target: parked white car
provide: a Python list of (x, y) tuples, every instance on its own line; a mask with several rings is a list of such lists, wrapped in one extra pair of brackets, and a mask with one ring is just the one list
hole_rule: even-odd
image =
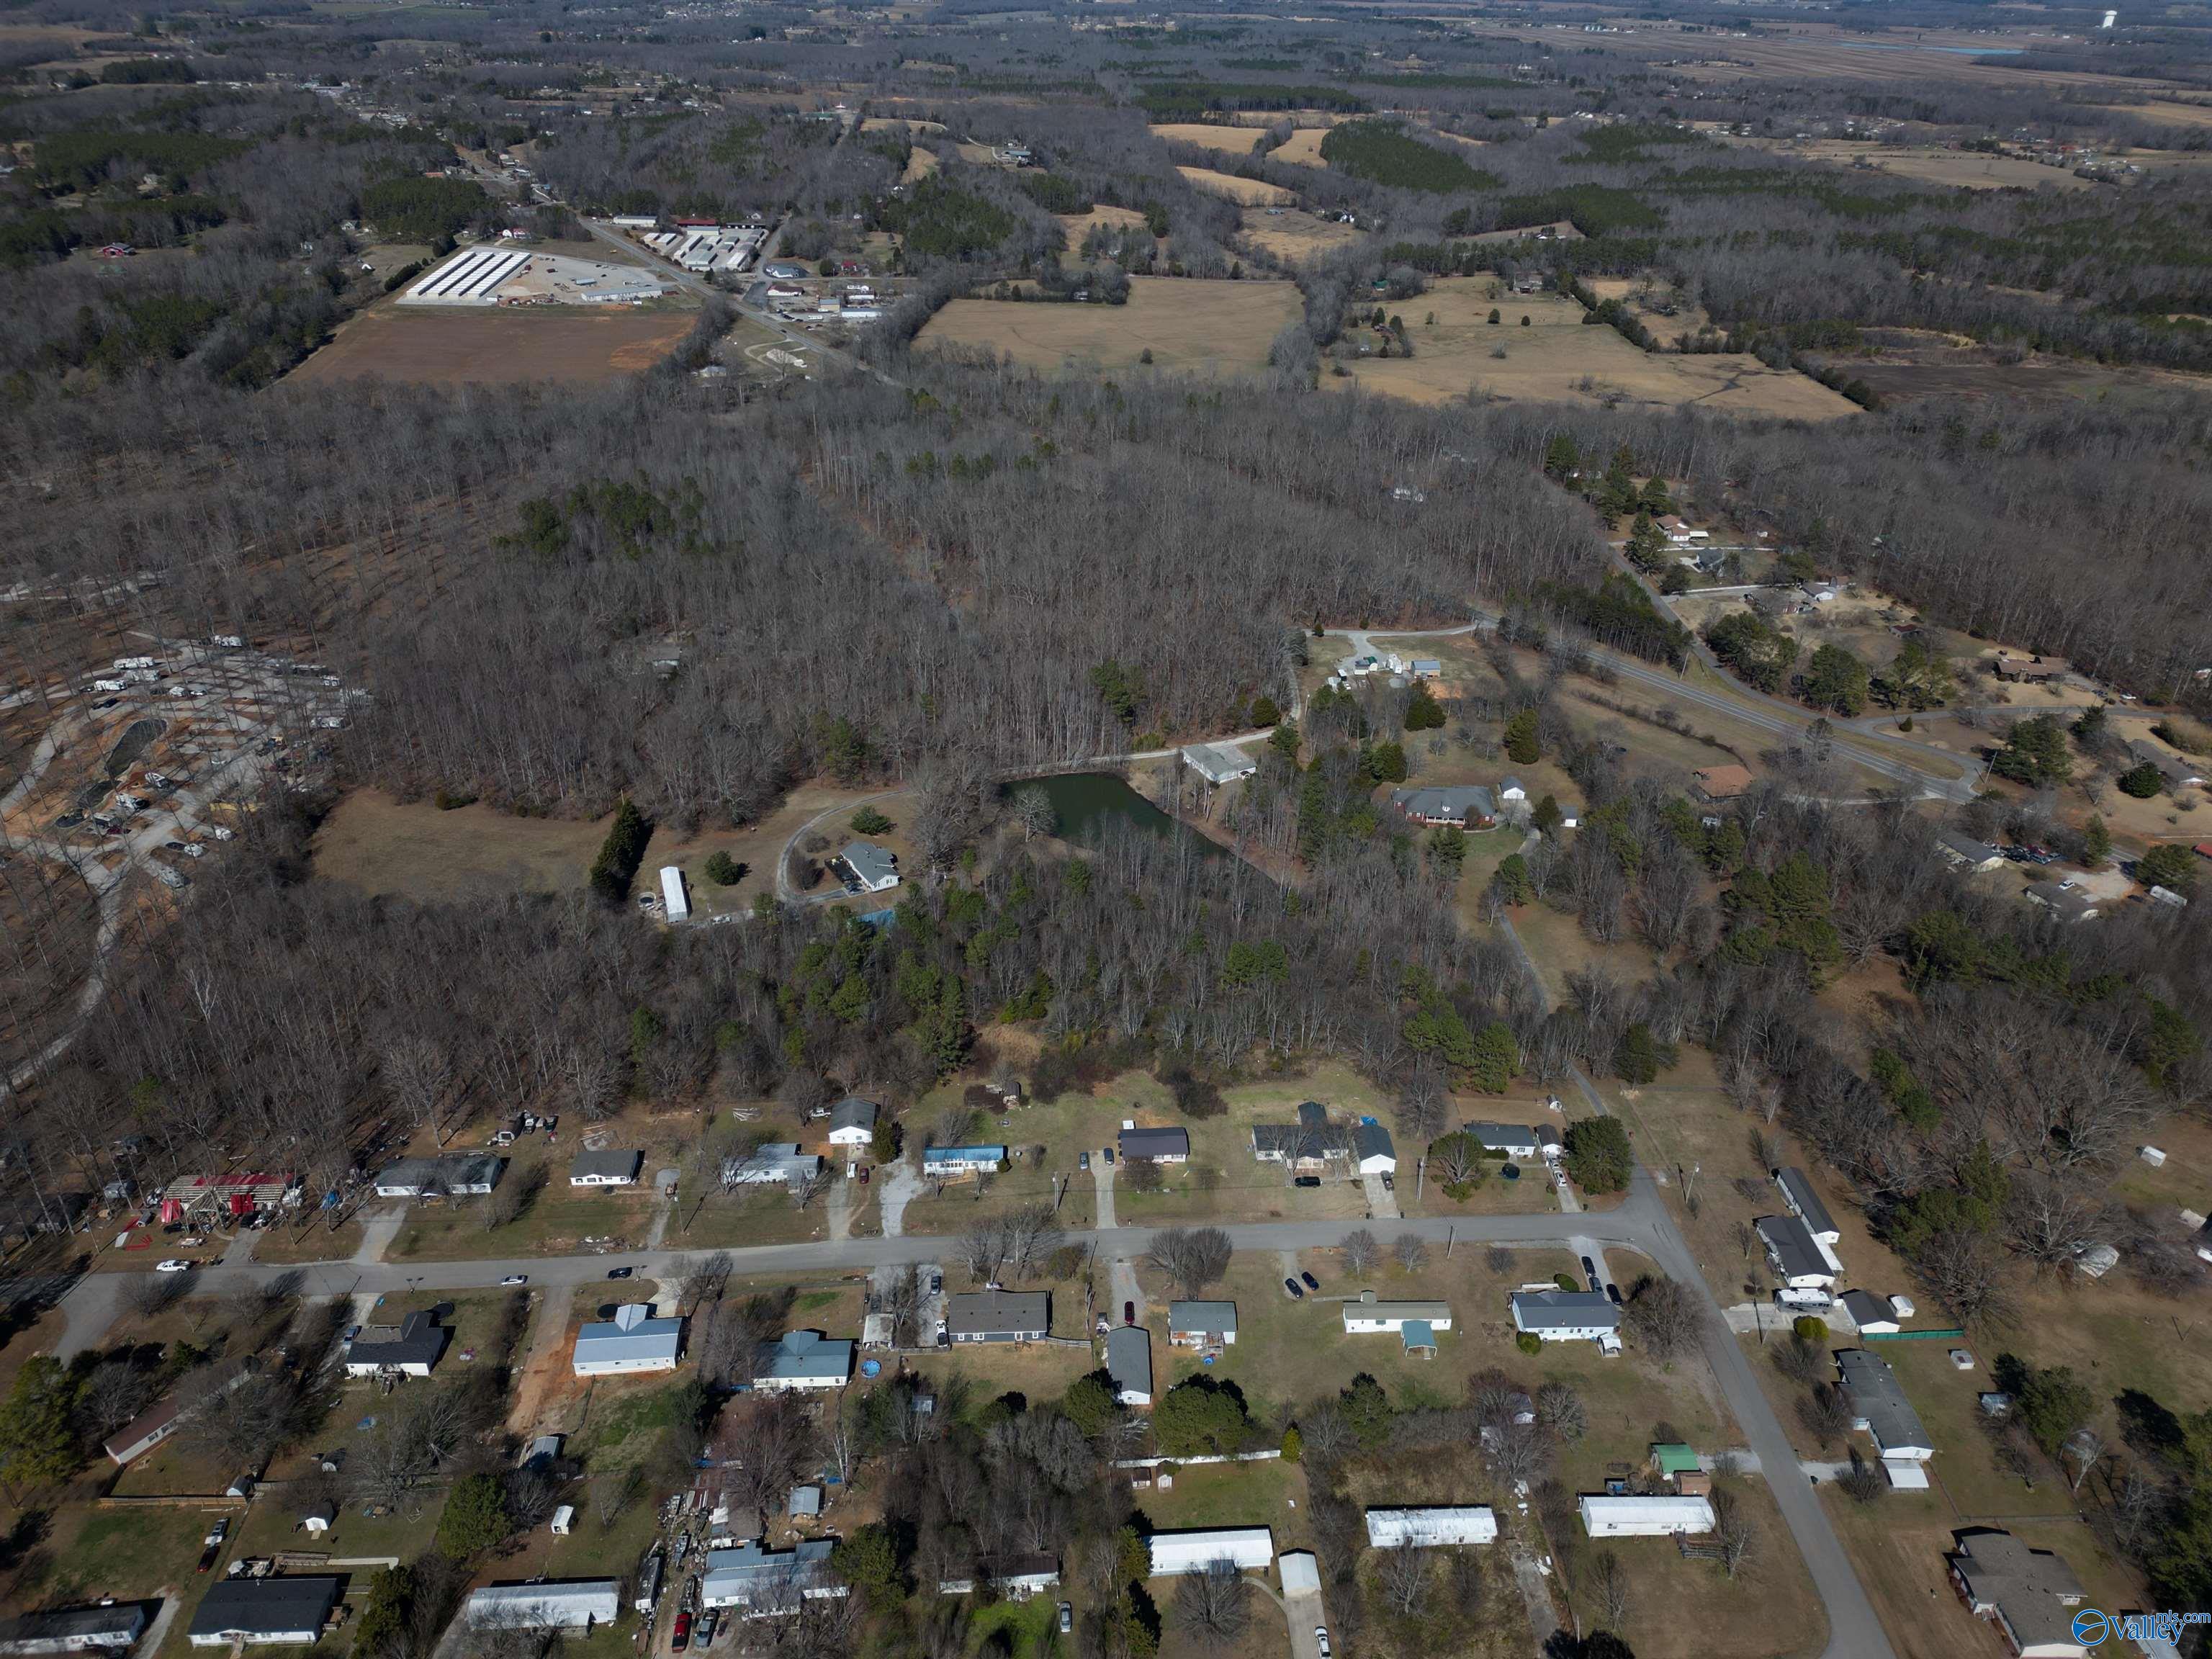
[(195, 1265), (190, 1260), (171, 1258), (163, 1260), (157, 1263), (155, 1271), (164, 1273), (188, 1272)]

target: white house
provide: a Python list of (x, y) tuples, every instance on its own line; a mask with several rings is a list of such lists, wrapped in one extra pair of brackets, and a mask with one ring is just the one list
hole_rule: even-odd
[(1266, 1527), (1237, 1528), (1155, 1532), (1148, 1540), (1152, 1577), (1177, 1576), (1202, 1571), (1216, 1560), (1228, 1560), (1241, 1571), (1264, 1571), (1275, 1559), (1271, 1531)]
[(763, 1392), (816, 1391), (844, 1387), (852, 1374), (854, 1345), (851, 1340), (835, 1340), (812, 1329), (787, 1331), (778, 1341), (761, 1346), (753, 1386)]
[(621, 1150), (593, 1151), (580, 1151), (572, 1163), (569, 1183), (574, 1188), (599, 1188), (635, 1185), (641, 1167), (642, 1152)]
[(1852, 1412), (1852, 1428), (1869, 1433), (1880, 1453), (1883, 1468), (1895, 1486), (1916, 1489), (1925, 1488), (1929, 1483), (1922, 1466), (1936, 1455), (1932, 1440), (1887, 1362), (1863, 1349), (1845, 1349), (1837, 1352), (1840, 1384)]
[(1498, 1529), (1493, 1512), (1487, 1505), (1371, 1509), (1365, 1510), (1365, 1521), (1370, 1546), (1377, 1549), (1405, 1546), (1423, 1548), (1486, 1543), (1495, 1540)]
[(724, 1186), (768, 1185), (800, 1186), (821, 1171), (823, 1161), (818, 1155), (803, 1152), (797, 1143), (774, 1143), (763, 1146), (746, 1157), (726, 1158), (721, 1172)]
[(669, 920), (681, 920), (688, 917), (690, 909), (683, 871), (679, 866), (671, 865), (660, 868), (659, 874), (665, 912)]
[(228, 1648), (238, 1643), (246, 1645), (311, 1646), (319, 1641), (339, 1599), (341, 1579), (329, 1576), (274, 1576), (260, 1578), (242, 1577), (222, 1578), (210, 1588), (188, 1626), (188, 1639), (193, 1647)]
[(825, 1570), (834, 1546), (833, 1540), (799, 1540), (790, 1550), (769, 1550), (756, 1540), (732, 1548), (709, 1550), (701, 1586), (702, 1604), (708, 1608), (742, 1607), (750, 1618), (795, 1611), (799, 1600), (839, 1599), (848, 1593), (846, 1585), (829, 1577)]
[(1831, 1250), (1814, 1236), (1804, 1221), (1793, 1215), (1759, 1218), (1754, 1227), (1764, 1245), (1770, 1265), (1785, 1288), (1794, 1290), (1828, 1290), (1835, 1284), (1842, 1266)]
[(1861, 1334), (1893, 1334), (1902, 1328), (1887, 1301), (1859, 1290), (1845, 1291), (1838, 1299)]
[(899, 884), (896, 856), (887, 849), (872, 843), (855, 842), (848, 844), (838, 855), (857, 890), (873, 893), (886, 890)]
[(620, 1584), (614, 1579), (507, 1583), (483, 1587), (470, 1594), (462, 1615), (470, 1627), (492, 1629), (589, 1631), (596, 1626), (611, 1624), (621, 1613)]
[(1714, 1513), (1707, 1497), (1675, 1495), (1617, 1496), (1589, 1494), (1580, 1498), (1580, 1511), (1587, 1535), (1594, 1538), (1709, 1534), (1714, 1528)]
[(864, 1147), (872, 1144), (879, 1110), (876, 1103), (849, 1096), (832, 1108), (828, 1140), (831, 1146), (840, 1147)]
[(1514, 1292), (1509, 1299), (1511, 1316), (1516, 1332), (1533, 1334), (1543, 1341), (1594, 1340), (1609, 1353), (1620, 1352), (1620, 1310), (1604, 1293), (1554, 1290)]
[(1462, 1129), (1486, 1149), (1504, 1153), (1507, 1157), (1526, 1160), (1538, 1158), (1543, 1146), (1538, 1130), (1535, 1127), (1486, 1121), (1465, 1122)]
[(369, 1377), (388, 1371), (415, 1377), (428, 1377), (445, 1350), (452, 1333), (436, 1323), (433, 1311), (419, 1310), (407, 1314), (398, 1326), (364, 1326), (346, 1343), (343, 1363), (347, 1376), (356, 1378)]
[(1352, 1127), (1353, 1152), (1361, 1175), (1395, 1173), (1397, 1164), (1394, 1144), (1387, 1128), (1371, 1118), (1363, 1117)]
[(1802, 1169), (1791, 1165), (1777, 1171), (1775, 1177), (1790, 1213), (1804, 1223), (1808, 1232), (1820, 1243), (1832, 1245), (1839, 1242), (1840, 1233)]
[(572, 1360), (574, 1375), (581, 1376), (675, 1370), (680, 1352), (683, 1321), (679, 1318), (653, 1318), (649, 1304), (629, 1304), (618, 1309), (613, 1322), (583, 1325), (574, 1342)]
[(415, 1198), (434, 1194), (482, 1195), (491, 1192), (502, 1175), (507, 1160), (492, 1154), (462, 1153), (434, 1158), (406, 1158), (396, 1161), (374, 1176), (374, 1186), (378, 1197)]
[(1400, 1333), (1408, 1322), (1425, 1323), (1437, 1332), (1452, 1328), (1452, 1313), (1449, 1304), (1442, 1301), (1381, 1301), (1372, 1290), (1362, 1291), (1357, 1301), (1347, 1301), (1340, 1304), (1343, 1329), (1346, 1334)]
[(923, 1175), (927, 1177), (945, 1178), (966, 1175), (995, 1172), (1006, 1159), (1006, 1148), (1003, 1144), (927, 1148), (923, 1153)]
[(1218, 786), (1257, 773), (1258, 763), (1237, 748), (1214, 744), (1194, 744), (1181, 750), (1182, 761), (1211, 784)]
[(0, 1656), (35, 1656), (88, 1652), (120, 1654), (131, 1648), (145, 1631), (159, 1600), (64, 1607), (21, 1615), (0, 1626)]
[(1169, 1340), (1171, 1346), (1200, 1348), (1234, 1346), (1237, 1339), (1237, 1305), (1231, 1300), (1171, 1300), (1169, 1309)]

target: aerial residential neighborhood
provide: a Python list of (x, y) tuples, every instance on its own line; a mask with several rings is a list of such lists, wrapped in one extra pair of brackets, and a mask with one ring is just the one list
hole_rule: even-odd
[(0, 27), (0, 1659), (2204, 1659), (2212, 1630), (2212, 10), (1926, 0), (1437, 0), (1427, 5), (543, 3), (21, 0)]

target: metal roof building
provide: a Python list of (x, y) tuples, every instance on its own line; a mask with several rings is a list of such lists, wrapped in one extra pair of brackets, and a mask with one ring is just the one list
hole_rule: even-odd
[(1754, 1226), (1764, 1244), (1771, 1265), (1787, 1287), (1798, 1289), (1825, 1288), (1834, 1283), (1841, 1267), (1801, 1219), (1792, 1214), (1759, 1218)]
[(1038, 1340), (1049, 1333), (1049, 1293), (988, 1291), (956, 1294), (948, 1299), (945, 1316), (946, 1337), (952, 1342)]
[(1139, 1326), (1124, 1325), (1109, 1329), (1105, 1344), (1105, 1366), (1115, 1387), (1117, 1401), (1125, 1405), (1150, 1406), (1153, 1397), (1153, 1378), (1148, 1329)]
[(1125, 1159), (1139, 1158), (1165, 1163), (1188, 1162), (1191, 1146), (1188, 1131), (1179, 1127), (1125, 1127), (1118, 1132), (1117, 1143), (1121, 1156)]
[(1169, 1304), (1169, 1339), (1172, 1345), (1209, 1346), (1232, 1345), (1237, 1340), (1237, 1304), (1229, 1300), (1176, 1300)]
[(580, 1150), (572, 1162), (569, 1184), (573, 1187), (598, 1187), (635, 1184), (641, 1167), (643, 1152), (632, 1150), (611, 1149), (603, 1151)]
[(824, 1571), (834, 1547), (832, 1540), (802, 1540), (789, 1550), (766, 1550), (757, 1540), (731, 1548), (709, 1550), (701, 1586), (702, 1605), (711, 1608), (735, 1607), (770, 1611), (794, 1605), (799, 1598), (819, 1599), (844, 1596), (847, 1587), (828, 1578)]
[(832, 1339), (815, 1330), (788, 1331), (775, 1343), (762, 1345), (754, 1380), (756, 1388), (769, 1392), (807, 1391), (843, 1387), (852, 1374), (854, 1345), (851, 1340)]
[(312, 1645), (319, 1640), (340, 1595), (341, 1579), (328, 1576), (224, 1578), (210, 1588), (187, 1627), (191, 1644), (198, 1647), (228, 1647), (235, 1642), (248, 1645)]
[(649, 1304), (629, 1304), (619, 1309), (613, 1322), (587, 1324), (580, 1328), (574, 1347), (572, 1362), (574, 1374), (580, 1376), (673, 1370), (678, 1363), (683, 1323), (680, 1318), (653, 1318)]
[(621, 1586), (616, 1579), (522, 1583), (488, 1586), (471, 1592), (464, 1607), (463, 1618), (469, 1626), (476, 1628), (591, 1630), (594, 1626), (613, 1623), (621, 1613)]
[(433, 1310), (418, 1310), (406, 1314), (398, 1326), (364, 1326), (346, 1345), (344, 1365), (349, 1376), (370, 1376), (387, 1369), (414, 1376), (428, 1376), (450, 1341), (452, 1331), (437, 1324)]
[(1446, 1506), (1443, 1507), (1370, 1508), (1364, 1514), (1370, 1547), (1382, 1548), (1406, 1546), (1423, 1548), (1492, 1542), (1499, 1532), (1493, 1511), (1488, 1506)]
[(374, 1189), (380, 1197), (414, 1197), (439, 1194), (479, 1195), (492, 1192), (503, 1173), (507, 1160), (489, 1153), (459, 1153), (434, 1158), (408, 1158), (397, 1160), (374, 1176)]
[(1542, 1340), (1617, 1340), (1621, 1321), (1621, 1311), (1603, 1293), (1555, 1290), (1514, 1292), (1508, 1300), (1516, 1330), (1534, 1334)]
[(0, 1655), (29, 1656), (127, 1650), (143, 1633), (160, 1601), (120, 1601), (104, 1606), (85, 1606), (27, 1613), (0, 1624)]
[(1587, 1535), (1595, 1538), (1625, 1536), (1670, 1536), (1678, 1533), (1694, 1534), (1711, 1532), (1715, 1518), (1710, 1500), (1706, 1497), (1674, 1495), (1620, 1496), (1587, 1494), (1581, 1497), (1579, 1505)]
[(1840, 1233), (1803, 1170), (1792, 1165), (1778, 1171), (1776, 1178), (1790, 1212), (1800, 1219), (1815, 1239), (1830, 1244), (1838, 1242)]
[(1154, 1532), (1147, 1540), (1152, 1577), (1173, 1576), (1200, 1571), (1215, 1561), (1227, 1559), (1242, 1571), (1264, 1571), (1275, 1559), (1271, 1531), (1266, 1527)]
[(1408, 1322), (1425, 1322), (1435, 1331), (1452, 1329), (1452, 1312), (1449, 1303), (1439, 1301), (1381, 1301), (1373, 1291), (1364, 1291), (1357, 1300), (1347, 1300), (1340, 1304), (1343, 1328), (1346, 1334), (1397, 1333)]
[(1842, 1384), (1854, 1414), (1853, 1426), (1870, 1434), (1886, 1462), (1893, 1457), (1917, 1462), (1933, 1457), (1935, 1449), (1930, 1438), (1889, 1364), (1877, 1355), (1863, 1349), (1843, 1349), (1836, 1354)]
[(1183, 763), (1216, 787), (1256, 773), (1258, 763), (1240, 749), (1223, 744), (1195, 744), (1184, 747), (1180, 753)]

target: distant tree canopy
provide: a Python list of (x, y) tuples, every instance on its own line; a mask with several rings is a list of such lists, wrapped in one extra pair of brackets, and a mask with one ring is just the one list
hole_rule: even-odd
[(466, 179), (405, 177), (384, 179), (362, 190), (359, 216), (375, 226), (381, 234), (395, 240), (444, 243), (491, 211), (492, 201), (479, 184)]
[(1322, 156), (1334, 168), (1390, 187), (1435, 193), (1498, 188), (1498, 179), (1472, 167), (1456, 155), (1411, 136), (1397, 120), (1377, 119), (1342, 123), (1330, 129), (1320, 144)]

